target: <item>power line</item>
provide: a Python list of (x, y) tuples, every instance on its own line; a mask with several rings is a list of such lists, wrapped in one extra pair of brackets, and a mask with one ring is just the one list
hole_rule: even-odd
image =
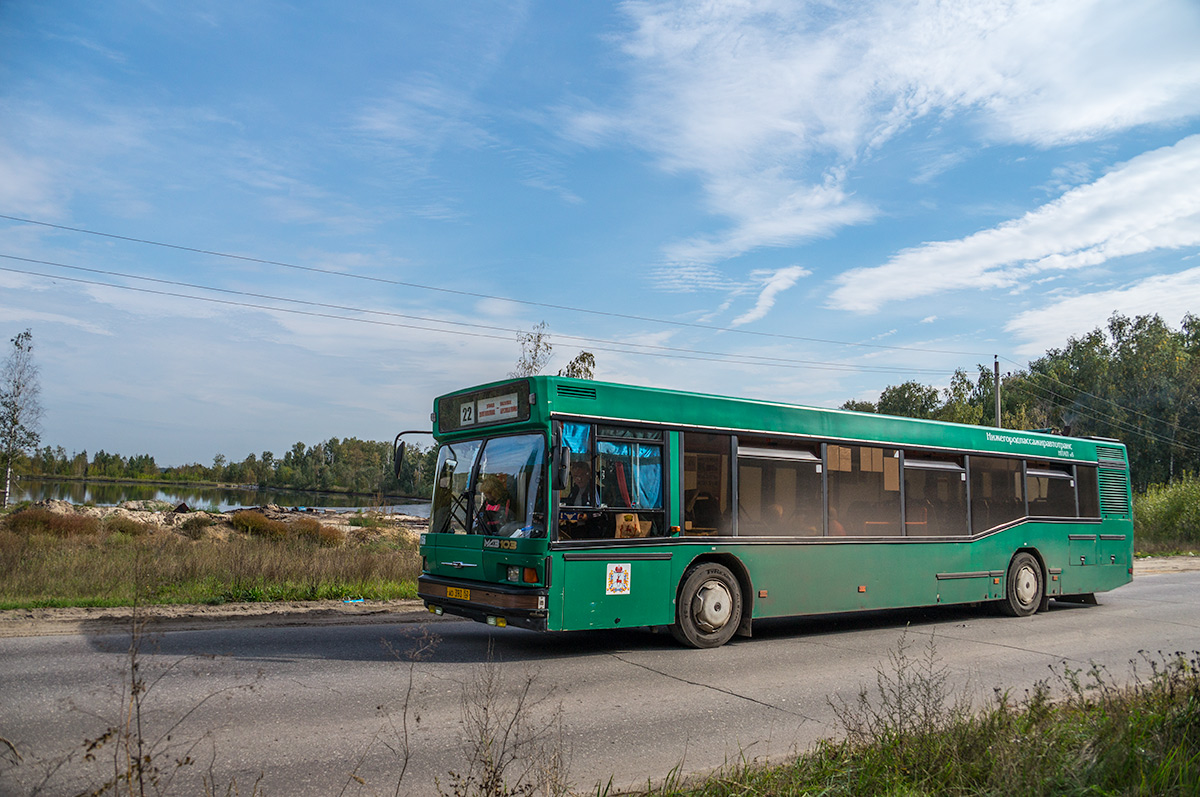
[[(1074, 410), (1083, 416), (1098, 421), (1107, 423), (1118, 430), (1128, 434), (1188, 451), (1200, 453), (1200, 447), (1187, 444), (1172, 437), (1167, 437), (1156, 432), (1129, 423), (1104, 412), (1084, 406), (1075, 406)], [(1028, 382), (1018, 382), (1009, 384), (1034, 399), (1056, 399), (1074, 404), (1072, 399), (1047, 387)], [(1120, 409), (1128, 409), (1117, 403), (1104, 400)], [(1136, 413), (1150, 420), (1156, 420), (1152, 416)], [(1035, 376), (1045, 376), (1046, 375), (1030, 371)], [(1041, 391), (1039, 394), (1032, 391)]]
[[(1177, 432), (1182, 430), (1179, 424), (1171, 424), (1164, 420), (1123, 405), (1111, 400), (1080, 389), (1076, 396), (1085, 396), (1146, 419), (1163, 425)], [(1074, 387), (1044, 372), (1035, 370), (1031, 365), (1028, 370), (1031, 375), (1035, 375), (1051, 381), (1069, 390), (1074, 389)], [(1017, 363), (1006, 357), (1001, 358), (1019, 367)], [(1058, 396), (1063, 399), (1074, 401), (1066, 396)]]
[[(790, 360), (749, 355), (702, 351), (616, 341), (597, 341), (593, 339), (563, 335), (573, 339), (610, 344), (606, 346), (593, 346), (597, 351), (724, 363), (745, 364), (747, 359), (757, 359), (763, 362), (748, 364), (797, 369), (910, 373), (913, 369), (890, 369), (880, 366), (863, 366), (815, 361)], [(2, 271), (76, 283), (254, 309), (392, 327), (499, 340), (511, 340), (506, 336), (432, 327), (273, 306), (124, 285), (14, 268), (0, 267)], [(138, 276), (33, 260), (16, 256), (0, 254), (5, 258), (106, 274), (251, 297), (373, 314), (407, 317), (399, 314), (291, 299)], [(504, 329), (435, 319), (425, 319), (434, 322), (497, 329)], [(636, 346), (653, 350), (643, 351), (620, 347)]]
[[(1072, 402), (1073, 406), (1079, 396), (1085, 396), (1130, 414), (1164, 426), (1171, 431), (1178, 432), (1183, 431), (1182, 427), (1138, 410), (1131, 407), (1127, 407), (1117, 402), (1084, 390), (1077, 390), (1074, 398), (1049, 389), (1039, 386), (1038, 390), (1046, 390), (1051, 395), (1065, 402)], [(1043, 371), (1036, 371), (1031, 365), (1028, 371), (1032, 376), (1041, 377), (1057, 384), (1068, 390), (1075, 390), (1075, 386), (1051, 376)], [(1093, 414), (1092, 418), (1102, 418), (1115, 425), (1121, 422), (1109, 415)], [(1002, 359), (1019, 367), (1020, 365), (1004, 356)], [(1167, 438), (1163, 437), (1161, 442), (1172, 442), (1176, 438)], [(1139, 429), (1139, 427), (1131, 426), (1128, 429)]]
[(504, 301), (522, 305), (563, 311), (709, 331), (835, 345), (890, 350), (968, 356), (988, 356), (977, 352), (944, 350), (824, 339), (717, 326), (637, 315), (611, 312), (481, 293), (322, 268), (169, 243), (0, 214), (1, 219), (66, 231), (211, 256), (285, 268), (324, 275), (418, 289), (474, 298)]
[[(311, 301), (165, 279), (4, 254), (0, 254), (2, 258), (97, 274), (228, 294), (315, 307), (414, 320), (430, 323), (467, 327), (518, 334), (524, 330), (461, 321), (449, 320), (336, 304)], [(709, 351), (659, 345), (601, 339), (555, 332), (554, 338), (622, 346), (628, 346), (663, 351), (758, 360), (767, 363), (783, 363), (868, 372), (893, 373), (898, 371), (902, 373), (922, 372), (940, 374), (945, 372), (937, 369), (896, 368), (787, 358), (769, 357), (761, 355)], [(36, 272), (21, 272), (42, 276), (47, 276)], [(102, 283), (111, 287), (123, 286)]]

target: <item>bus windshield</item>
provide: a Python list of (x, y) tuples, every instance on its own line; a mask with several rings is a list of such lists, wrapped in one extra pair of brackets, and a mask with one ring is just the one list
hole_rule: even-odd
[(444, 444), (439, 448), (430, 527), (430, 532), (536, 538), (546, 536), (545, 495), (545, 439), (535, 434), (492, 438)]

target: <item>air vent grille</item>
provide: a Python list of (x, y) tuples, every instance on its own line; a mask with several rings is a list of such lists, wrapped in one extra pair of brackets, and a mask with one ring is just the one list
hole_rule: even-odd
[(564, 398), (587, 399), (593, 400), (597, 398), (596, 389), (592, 387), (561, 384), (557, 386), (557, 395)]
[(1101, 467), (1107, 467), (1126, 468), (1126, 463), (1123, 449), (1109, 446), (1097, 446), (1097, 454), (1098, 462)]
[(1128, 475), (1124, 449), (1110, 446), (1097, 446), (1098, 472), (1101, 510), (1104, 516), (1128, 516), (1130, 511)]

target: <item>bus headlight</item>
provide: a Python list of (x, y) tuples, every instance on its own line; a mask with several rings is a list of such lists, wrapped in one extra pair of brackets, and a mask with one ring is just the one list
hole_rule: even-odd
[(507, 580), (511, 582), (521, 582), (521, 568), (518, 566), (513, 566), (511, 565), (507, 567)]

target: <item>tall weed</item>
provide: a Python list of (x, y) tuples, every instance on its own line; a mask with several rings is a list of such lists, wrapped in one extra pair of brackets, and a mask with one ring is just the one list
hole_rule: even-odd
[(202, 539), (194, 541), (174, 535), (156, 534), (133, 537), (123, 534), (63, 538), (40, 534), (30, 536), (0, 529), (0, 609), (46, 606), (130, 606), (135, 598), (133, 563), (140, 554), (151, 564), (141, 592), (143, 601), (155, 603), (219, 603), (237, 601), (339, 599), (351, 597), (390, 599), (415, 597), (415, 581), (420, 572), (420, 557), (411, 545), (332, 546), (296, 536), (278, 540), (252, 536), (224, 540)]
[(101, 530), (101, 524), (96, 518), (85, 515), (69, 515), (56, 513), (40, 507), (33, 507), (11, 514), (7, 521), (8, 528), (15, 533), (26, 536), (43, 535), (62, 538), (66, 538), (97, 535)]
[(462, 771), (450, 771), (447, 791), (439, 781), (437, 785), (440, 797), (511, 797), (541, 794), (557, 797), (570, 794), (569, 771), (570, 752), (566, 748), (561, 705), (550, 704), (550, 693), (539, 690), (535, 671), (525, 671), (513, 685), (511, 678), (493, 658), (490, 650), (485, 662), (476, 667), (462, 687), (461, 700), (464, 764)]
[(1015, 702), (1008, 691), (996, 689), (993, 701), (977, 712), (966, 710), (966, 702), (951, 695), (931, 642), (924, 656), (914, 658), (904, 637), (879, 671), (874, 689), (862, 688), (857, 699), (832, 704), (846, 734), (842, 739), (822, 741), (816, 749), (783, 766), (752, 766), (744, 763), (687, 787), (671, 781), (648, 793), (656, 795), (705, 795), (711, 797), (757, 794), (860, 795), (864, 794), (977, 795), (1194, 795), (1200, 792), (1200, 653), (1143, 654), (1133, 665), (1133, 685), (1121, 686), (1100, 666), (1077, 670), (1064, 663)]

